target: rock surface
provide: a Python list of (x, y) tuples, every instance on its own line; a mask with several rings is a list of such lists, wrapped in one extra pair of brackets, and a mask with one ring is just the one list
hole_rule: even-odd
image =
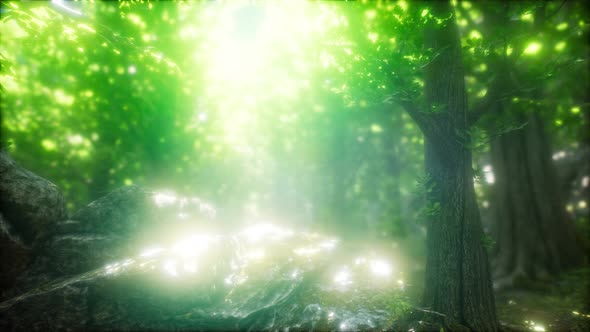
[(51, 229), (56, 222), (67, 218), (65, 202), (62, 193), (56, 185), (19, 166), (4, 150), (0, 148), (0, 212), (2, 213), (6, 230), (13, 236), (20, 238), (26, 245), (31, 245), (36, 237), (48, 229)]
[[(179, 329), (202, 330), (268, 330), (283, 326), (311, 326), (313, 315), (305, 315), (302, 294), (311, 287), (312, 275), (328, 262), (328, 255), (316, 263), (298, 259), (286, 244), (312, 245), (320, 243), (315, 252), (321, 251), (321, 245), (332, 247), (333, 242), (325, 242), (316, 236), (300, 235), (267, 225), (256, 231), (230, 235), (183, 234), (189, 236), (187, 241), (159, 243), (156, 250), (141, 252), (139, 246), (147, 239), (154, 240), (162, 229), (181, 224), (183, 230), (189, 229), (183, 223), (199, 224), (199, 220), (211, 223), (208, 212), (201, 202), (193, 200), (168, 200), (167, 204), (157, 204), (157, 195), (132, 186), (119, 189), (81, 209), (69, 219), (58, 223), (53, 231), (46, 234), (37, 241), (32, 264), (21, 277), (11, 299), (0, 303), (0, 329), (37, 331), (95, 329), (140, 330), (164, 330)], [(256, 247), (264, 243), (267, 247), (267, 256), (272, 256), (268, 263), (260, 262)], [(191, 215), (189, 211), (198, 211), (200, 216)], [(198, 270), (188, 264), (198, 264)]]
[[(367, 330), (386, 326), (390, 317), (384, 310), (367, 308), (355, 309), (321, 305), (317, 294), (326, 291), (319, 288), (322, 283), (331, 282), (335, 255), (336, 239), (315, 234), (297, 232), (270, 224), (245, 225), (244, 230), (231, 232), (215, 223), (215, 209), (199, 199), (178, 197), (172, 194), (148, 191), (136, 186), (123, 187), (92, 203), (66, 219), (61, 196), (55, 186), (27, 171), (16, 167), (7, 156), (2, 155), (3, 177), (13, 173), (19, 181), (10, 182), (9, 198), (2, 202), (14, 202), (24, 198), (24, 193), (37, 195), (36, 207), (20, 203), (6, 211), (31, 210), (20, 223), (31, 229), (30, 234), (19, 232), (33, 246), (27, 253), (31, 261), (0, 302), (0, 331), (104, 330), (165, 330), (218, 331), (239, 330), (250, 331), (273, 330)], [(351, 293), (337, 293), (336, 298), (345, 298), (363, 295), (362, 290)], [(350, 286), (348, 273), (341, 282)], [(25, 265), (19, 264), (21, 272)]]

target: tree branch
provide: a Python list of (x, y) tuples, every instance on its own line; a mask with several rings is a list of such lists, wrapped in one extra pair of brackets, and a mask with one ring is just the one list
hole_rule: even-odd
[(422, 132), (425, 136), (437, 131), (434, 130), (434, 123), (432, 115), (421, 111), (416, 102), (404, 97), (400, 97), (398, 93), (387, 96), (383, 102), (391, 104), (396, 104), (402, 107), (410, 117), (418, 126)]
[(555, 15), (560, 11), (567, 1), (568, 0), (563, 0), (560, 4), (557, 9), (550, 14), (545, 17), (546, 20), (550, 19), (551, 17)]
[(503, 84), (501, 77), (505, 76), (501, 71), (493, 80), (490, 87), (489, 91), (483, 99), (477, 104), (472, 107), (470, 112), (468, 112), (467, 127), (470, 127), (476, 123), (481, 117), (495, 109), (495, 104), (501, 101), (507, 97), (506, 93), (502, 93), (501, 88), (502, 82)]

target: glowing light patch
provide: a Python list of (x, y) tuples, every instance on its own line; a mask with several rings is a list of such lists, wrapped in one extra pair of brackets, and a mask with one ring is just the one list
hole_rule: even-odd
[(262, 239), (269, 240), (281, 240), (288, 237), (292, 236), (293, 232), (290, 230), (281, 228), (277, 226), (267, 223), (262, 223), (260, 224), (256, 224), (248, 228), (242, 232), (242, 235), (245, 236), (248, 241), (252, 242), (256, 242)]
[(589, 186), (590, 184), (590, 177), (588, 176), (584, 176), (581, 181), (581, 186), (585, 188)]
[(123, 261), (121, 265), (123, 266), (127, 266), (131, 265), (136, 261), (132, 259), (125, 259), (127, 260)]
[(216, 211), (214, 207), (212, 205), (205, 202), (196, 197), (194, 197), (189, 200), (191, 204), (193, 204), (198, 207), (200, 212), (206, 215), (211, 218), (214, 218), (216, 215)]
[(397, 5), (404, 11), (406, 11), (408, 9), (408, 5), (406, 1), (402, 0), (401, 0), (397, 2)]
[(563, 158), (566, 157), (566, 152), (562, 150), (560, 151), (559, 151), (553, 154), (552, 157), (553, 160), (558, 160)]
[(481, 39), (482, 37), (482, 36), (480, 32), (476, 30), (472, 30), (469, 34), (469, 38), (474, 39)]
[(170, 251), (176, 255), (182, 257), (187, 258), (196, 256), (208, 250), (211, 245), (217, 243), (219, 239), (217, 236), (215, 236), (204, 234), (198, 234), (179, 241), (174, 244), (171, 248)]
[(164, 250), (163, 248), (150, 248), (145, 250), (139, 255), (142, 257), (151, 257), (156, 256)]
[(128, 73), (130, 74), (134, 74), (138, 71), (137, 70), (135, 66), (129, 66), (128, 69)]
[(197, 270), (197, 266), (195, 262), (187, 262), (183, 264), (184, 271), (191, 273), (195, 273)]
[(582, 200), (578, 202), (578, 208), (580, 209), (584, 209), (588, 206), (587, 205), (586, 201)]
[(484, 72), (488, 70), (486, 69), (488, 69), (486, 64), (485, 63), (481, 63), (476, 69), (477, 72)]
[(532, 13), (528, 12), (526, 12), (520, 16), (521, 20), (525, 22), (534, 22), (534, 17)]
[(510, 56), (511, 55), (513, 51), (513, 47), (509, 46), (506, 48), (506, 55)]
[(62, 105), (69, 106), (73, 104), (75, 100), (76, 99), (72, 96), (67, 94), (61, 89), (56, 89), (54, 92), (54, 97), (56, 102)]
[(487, 183), (491, 184), (495, 183), (495, 176), (492, 170), (492, 166), (490, 165), (485, 165), (482, 169), (485, 174), (485, 179)]
[(568, 28), (568, 24), (567, 22), (563, 22), (561, 23), (556, 26), (556, 30), (561, 31), (562, 31)]
[(319, 247), (325, 249), (330, 250), (336, 247), (338, 240), (334, 239), (330, 239), (322, 242), (318, 245)]
[(229, 275), (231, 276), (227, 276), (224, 280), (225, 283), (229, 285), (238, 285), (242, 284), (248, 280), (248, 277), (244, 275)]
[(175, 204), (178, 198), (173, 194), (169, 193), (159, 192), (160, 193), (156, 193), (153, 197), (155, 204), (160, 207), (166, 206), (170, 205)]
[(55, 142), (49, 139), (44, 139), (41, 141), (41, 145), (45, 150), (52, 151), (56, 149), (57, 145)]
[(163, 264), (163, 268), (165, 272), (171, 276), (175, 277), (178, 276), (177, 267), (176, 261), (172, 260), (168, 260)]
[(525, 324), (527, 324), (531, 330), (535, 331), (542, 332), (546, 331), (544, 326), (541, 325), (533, 321), (525, 321)]
[(371, 132), (376, 133), (381, 133), (383, 130), (381, 126), (377, 124), (372, 124), (370, 128)]
[(369, 266), (372, 273), (377, 276), (382, 277), (386, 277), (391, 275), (393, 270), (392, 266), (388, 263), (382, 260), (372, 260)]
[(561, 41), (557, 43), (556, 43), (554, 47), (555, 51), (556, 51), (560, 52), (564, 50), (567, 45), (565, 41)]
[(319, 252), (319, 249), (317, 248), (303, 247), (305, 248), (297, 248), (293, 251), (296, 255), (303, 256), (311, 256)]
[(110, 264), (106, 266), (105, 267), (105, 273), (108, 274), (113, 274), (118, 272), (121, 268), (121, 264), (119, 263), (113, 263), (115, 264)]
[(246, 254), (245, 257), (250, 260), (260, 260), (264, 258), (266, 254), (265, 254), (264, 250), (260, 249), (256, 249)]
[(373, 43), (375, 43), (376, 42), (378, 38), (378, 34), (373, 32), (372, 32), (368, 34), (368, 39)]
[(338, 272), (335, 275), (333, 281), (339, 285), (344, 286), (352, 284), (352, 276), (349, 270), (347, 269), (343, 269)]
[(531, 55), (537, 54), (541, 49), (543, 45), (537, 42), (532, 42), (528, 44), (524, 51), (524, 54)]
[(71, 8), (65, 5), (63, 0), (52, 0), (51, 2), (58, 7), (59, 7), (71, 13), (78, 15), (82, 15), (82, 12), (79, 11)]
[(83, 138), (80, 134), (76, 134), (74, 135), (69, 135), (67, 139), (70, 144), (74, 145), (78, 145), (82, 143), (83, 143), (84, 139)]

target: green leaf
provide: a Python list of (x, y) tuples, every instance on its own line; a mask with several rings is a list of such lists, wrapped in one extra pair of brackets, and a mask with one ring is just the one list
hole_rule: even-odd
[(492, 237), (487, 234), (484, 234), (482, 237), (481, 242), (484, 247), (485, 248), (489, 250), (493, 248), (495, 246), (496, 242)]

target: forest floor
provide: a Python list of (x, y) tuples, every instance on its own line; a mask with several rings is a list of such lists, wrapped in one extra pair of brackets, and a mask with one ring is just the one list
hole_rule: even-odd
[[(495, 295), (497, 314), (503, 330), (508, 331), (590, 331), (590, 265), (569, 271), (553, 279), (531, 282), (522, 282), (515, 288), (497, 291)], [(424, 262), (422, 257), (426, 254), (421, 252), (424, 248), (416, 248), (416, 240), (412, 240), (411, 243), (400, 243), (401, 252), (413, 247), (417, 252), (411, 253), (406, 261), (412, 264), (404, 264), (408, 277), (408, 287), (406, 291), (407, 298), (412, 305), (419, 305), (422, 295), (424, 275)]]
[[(511, 332), (526, 331), (574, 331), (578, 332), (590, 331), (590, 266), (566, 272), (553, 280), (540, 281), (521, 285), (518, 289), (508, 289), (495, 293), (497, 314), (503, 330)], [(419, 303), (423, 287), (420, 283), (424, 276), (422, 271), (413, 272), (412, 279), (416, 281), (413, 288), (408, 288), (408, 299), (413, 303)]]
[(570, 271), (553, 280), (531, 283), (524, 285), (518, 289), (504, 290), (496, 294), (496, 301), (498, 318), (504, 327), (516, 331), (590, 331), (590, 266)]

